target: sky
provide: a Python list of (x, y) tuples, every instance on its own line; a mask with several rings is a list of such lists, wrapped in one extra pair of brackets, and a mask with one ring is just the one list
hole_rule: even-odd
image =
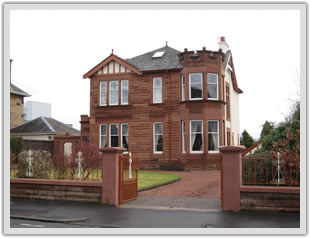
[(283, 121), (294, 101), (298, 99), (300, 83), (300, 12), (295, 10), (159, 10), (45, 10), (13, 10), (10, 16), (10, 57), (13, 61), (12, 66), (12, 83), (32, 95), (24, 101), (35, 101), (51, 103), (52, 107), (52, 117), (64, 123), (72, 124), (75, 128), (80, 129), (79, 119), (81, 114), (89, 114), (89, 79), (83, 79), (83, 75), (109, 55), (114, 48), (114, 53), (122, 58), (130, 58), (163, 47), (167, 40), (169, 46), (182, 52), (186, 48), (190, 50), (200, 50), (204, 46), (209, 50), (218, 50), (217, 42), (220, 36), (225, 36), (227, 42), (231, 49), (239, 88), (245, 92), (239, 96), (240, 118), (240, 133), (245, 129), (255, 138), (259, 138), (262, 126), (266, 120), (277, 123)]

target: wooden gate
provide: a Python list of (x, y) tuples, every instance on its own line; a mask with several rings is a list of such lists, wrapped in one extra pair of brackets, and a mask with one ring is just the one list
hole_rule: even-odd
[(119, 204), (120, 204), (127, 201), (136, 199), (138, 194), (138, 159), (135, 157), (131, 156), (127, 153), (128, 154), (124, 154), (120, 155), (119, 163), (119, 172), (120, 176), (119, 183), (120, 181), (119, 192)]

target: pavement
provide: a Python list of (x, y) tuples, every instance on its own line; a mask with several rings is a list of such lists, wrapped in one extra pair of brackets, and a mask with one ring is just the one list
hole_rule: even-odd
[(121, 205), (122, 208), (150, 209), (163, 210), (168, 210), (191, 211), (204, 212), (215, 211), (221, 211), (221, 199), (212, 199), (189, 197), (170, 197), (148, 196), (144, 196), (139, 194), (137, 200), (130, 201)]
[[(11, 198), (10, 214), (11, 216), (11, 227), (29, 227), (33, 228), (52, 227), (73, 227), (77, 228), (82, 227), (115, 228), (299, 228), (300, 224), (300, 217), (299, 213), (262, 212), (254, 211), (226, 212), (219, 210), (212, 210), (192, 208), (186, 208), (189, 210), (182, 210), (182, 207), (157, 206), (128, 208), (125, 204), (120, 207), (117, 207), (95, 203), (85, 203), (65, 201), (29, 200), (30, 199)], [(29, 221), (36, 221), (36, 224), (31, 225)], [(190, 202), (195, 203), (192, 199)]]

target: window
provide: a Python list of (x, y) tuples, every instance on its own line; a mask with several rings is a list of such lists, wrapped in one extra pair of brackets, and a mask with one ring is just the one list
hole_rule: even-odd
[(202, 79), (202, 73), (191, 73), (190, 75), (189, 73), (190, 85), (190, 90), (189, 92), (191, 101), (192, 100), (201, 100), (202, 98)]
[(118, 105), (118, 81), (110, 81), (109, 84), (109, 104), (112, 105)]
[(162, 103), (162, 78), (153, 78), (153, 103)]
[(154, 53), (152, 57), (153, 58), (160, 58), (164, 55), (165, 51), (158, 51)]
[(207, 76), (208, 92), (208, 99), (218, 99), (218, 74), (212, 73), (208, 73)]
[(182, 153), (186, 153), (186, 122), (184, 121), (181, 122), (182, 126)]
[(185, 101), (185, 75), (182, 75), (181, 78), (181, 90), (182, 90), (181, 94), (182, 96), (181, 97), (182, 101)]
[(110, 124), (110, 147), (118, 147), (118, 124)]
[(100, 147), (107, 147), (107, 125), (105, 124), (101, 124), (100, 127)]
[(100, 106), (106, 106), (107, 104), (107, 82), (105, 81), (101, 81), (100, 84)]
[(209, 120), (208, 123), (208, 148), (209, 152), (218, 152), (219, 140), (219, 121), (215, 120)]
[(122, 142), (121, 143), (123, 148), (126, 148), (128, 151), (128, 123), (122, 123), (121, 126), (121, 138)]
[(231, 114), (230, 109), (230, 89), (229, 84), (226, 84), (226, 119), (229, 120), (231, 119), (231, 115), (229, 114)]
[(128, 80), (121, 80), (121, 104), (126, 105), (124, 104), (128, 104), (128, 95), (129, 89)]
[(199, 153), (203, 152), (203, 121), (201, 120), (192, 120), (194, 121), (190, 121), (190, 137), (191, 153)]
[(162, 153), (163, 149), (163, 129), (162, 122), (154, 122), (153, 127), (153, 131), (154, 137), (153, 139), (154, 143), (154, 153)]

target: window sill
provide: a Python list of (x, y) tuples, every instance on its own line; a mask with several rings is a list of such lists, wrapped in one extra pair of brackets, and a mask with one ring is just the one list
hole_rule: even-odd
[(199, 151), (195, 152), (196, 151), (191, 151), (190, 154), (203, 154), (204, 152), (203, 151)]
[(166, 105), (166, 103), (150, 103), (149, 106), (157, 106)]
[(180, 101), (179, 104), (190, 103), (197, 103), (208, 102), (217, 103), (226, 104), (225, 102), (221, 100), (209, 99), (203, 99), (199, 100), (190, 100)]
[(109, 108), (113, 107), (111, 108), (118, 107), (132, 107), (132, 104), (119, 104), (117, 105), (106, 105), (102, 106), (104, 105), (100, 106), (96, 106), (95, 108)]

